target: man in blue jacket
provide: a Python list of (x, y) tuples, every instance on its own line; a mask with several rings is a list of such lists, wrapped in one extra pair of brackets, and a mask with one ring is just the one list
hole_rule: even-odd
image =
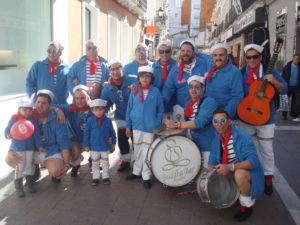
[(240, 71), (236, 68), (228, 58), (227, 49), (227, 44), (223, 43), (216, 43), (211, 49), (212, 56), (214, 65), (206, 76), (206, 86), (205, 95), (213, 98), (218, 102), (218, 107), (224, 109), (229, 115), (231, 119), (234, 119), (236, 114), (236, 110), (239, 103), (242, 100), (243, 96), (242, 76)]
[(188, 78), (194, 75), (203, 76), (210, 69), (207, 66), (207, 62), (205, 58), (197, 56), (195, 52), (196, 48), (195, 44), (190, 40), (185, 40), (180, 43), (180, 54), (179, 59), (177, 65), (173, 67), (169, 74), (166, 82), (163, 88), (162, 94), (164, 101), (165, 105), (171, 101), (173, 94), (176, 98), (175, 104), (173, 108), (173, 119), (183, 120), (183, 113), (185, 105), (189, 95), (187, 82)]
[(120, 166), (118, 169), (119, 172), (123, 171), (129, 168), (131, 159), (129, 139), (126, 135), (126, 113), (128, 101), (130, 94), (130, 86), (138, 81), (135, 75), (123, 76), (122, 67), (122, 62), (118, 59), (110, 59), (108, 62), (109, 71), (111, 76), (108, 81), (108, 83), (103, 89), (101, 95), (101, 99), (108, 101), (107, 108), (108, 108), (115, 104), (116, 109), (114, 113), (114, 119), (116, 123), (117, 128), (118, 144), (120, 150), (122, 161)]
[(94, 41), (88, 40), (85, 45), (86, 49), (86, 55), (82, 56), (77, 62), (72, 65), (68, 78), (68, 86), (69, 90), (73, 95), (72, 91), (75, 86), (81, 84), (85, 85), (90, 88), (90, 96), (92, 100), (100, 97), (102, 86), (104, 82), (108, 80), (109, 76), (108, 67), (107, 69), (106, 60), (98, 55), (98, 46)]
[(212, 143), (212, 149), (208, 164), (209, 164), (208, 168), (216, 167), (216, 171), (219, 175), (226, 176), (231, 172), (233, 172), (235, 181), (239, 189), (240, 193), (239, 199), (240, 205), (239, 211), (235, 214), (234, 219), (238, 221), (246, 220), (252, 213), (254, 203), (258, 196), (263, 192), (264, 186), (264, 179), (263, 170), (260, 164), (257, 153), (251, 138), (246, 132), (232, 125), (232, 122), (227, 111), (218, 108), (214, 113), (213, 118), (213, 125), (217, 132), (213, 138)]
[(60, 58), (64, 47), (57, 42), (54, 41), (49, 44), (47, 51), (48, 55), (46, 59), (37, 61), (33, 64), (27, 76), (26, 81), (26, 92), (29, 97), (36, 93), (40, 90), (44, 89), (51, 90), (55, 96), (53, 100), (53, 104), (65, 104), (69, 94), (67, 84), (67, 78), (69, 71), (69, 66), (64, 63), (61, 58)]

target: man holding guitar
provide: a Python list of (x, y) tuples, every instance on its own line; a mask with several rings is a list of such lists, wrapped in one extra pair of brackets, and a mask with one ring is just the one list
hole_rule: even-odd
[(259, 156), (264, 169), (265, 181), (265, 193), (269, 195), (273, 194), (272, 179), (274, 172), (275, 165), (274, 160), (273, 143), (275, 123), (275, 103), (273, 97), (276, 89), (280, 94), (285, 94), (287, 91), (287, 85), (277, 70), (273, 69), (276, 60), (282, 44), (277, 42), (274, 49), (274, 53), (266, 71), (264, 71), (262, 63), (261, 64), (262, 58), (263, 47), (256, 44), (249, 44), (245, 46), (244, 51), (247, 64), (245, 68), (241, 69), (243, 76), (243, 84), (244, 92), (247, 97), (242, 100), (238, 107), (238, 115), (241, 121), (239, 123), (239, 127), (247, 131), (252, 136)]

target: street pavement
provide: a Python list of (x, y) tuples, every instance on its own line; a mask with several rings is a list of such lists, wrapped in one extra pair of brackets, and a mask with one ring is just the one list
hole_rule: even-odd
[[(125, 177), (131, 172), (118, 173), (117, 168), (120, 162), (118, 148), (110, 157), (110, 172), (112, 184), (108, 187), (102, 183), (95, 187), (91, 186), (91, 174), (87, 162), (88, 154), (84, 153), (85, 158), (78, 177), (73, 179), (69, 174), (58, 184), (53, 184), (46, 170), (42, 170), (42, 176), (37, 185), (38, 190), (36, 194), (27, 193), (25, 198), (16, 198), (13, 182), (14, 176), (13, 169), (7, 166), (4, 161), (10, 142), (4, 139), (2, 134), (0, 141), (2, 152), (0, 156), (0, 225), (24, 225), (28, 224), (49, 225), (168, 225), (223, 225), (240, 224), (233, 221), (233, 216), (238, 208), (238, 204), (226, 209), (215, 209), (209, 205), (202, 203), (197, 193), (176, 196), (176, 193), (183, 191), (183, 188), (167, 188), (155, 180), (152, 189), (145, 191), (141, 180), (126, 181)], [(283, 121), (278, 113), (278, 119), (274, 144), (276, 163), (278, 170), (275, 175), (275, 193), (270, 196), (262, 195), (256, 202), (252, 216), (241, 224), (253, 225), (289, 225), (300, 224), (300, 172), (300, 125), (289, 121)], [(2, 133), (11, 115), (16, 112), (17, 99), (0, 102), (0, 107), (2, 111), (0, 121), (0, 129)]]

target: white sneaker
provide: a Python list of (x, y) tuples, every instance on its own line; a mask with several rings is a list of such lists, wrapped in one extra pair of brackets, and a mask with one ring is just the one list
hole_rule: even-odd
[(300, 118), (296, 117), (298, 118), (292, 119), (293, 122), (300, 122)]

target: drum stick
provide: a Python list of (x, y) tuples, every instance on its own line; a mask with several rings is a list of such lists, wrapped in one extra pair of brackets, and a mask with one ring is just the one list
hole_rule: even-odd
[(181, 192), (176, 193), (176, 196), (179, 196), (191, 193), (198, 192), (196, 191), (198, 190), (194, 189), (192, 190)]

